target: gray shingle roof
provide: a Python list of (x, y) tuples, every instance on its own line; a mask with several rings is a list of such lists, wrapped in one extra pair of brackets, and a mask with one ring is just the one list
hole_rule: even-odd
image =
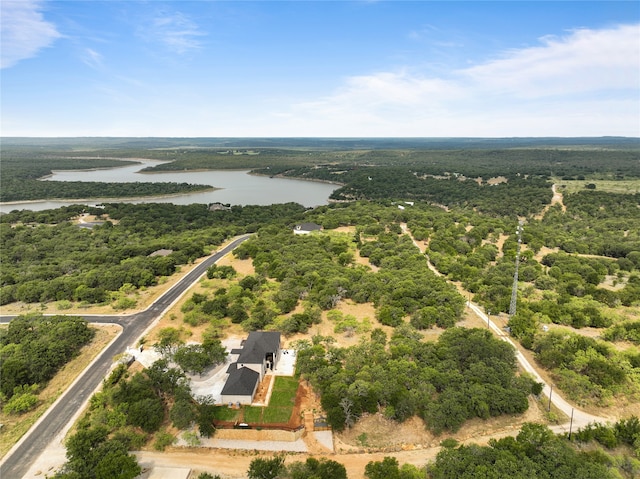
[(257, 331), (250, 333), (237, 360), (238, 363), (257, 364), (262, 364), (266, 354), (269, 353), (276, 353), (280, 346), (280, 332), (263, 332)]
[(220, 395), (252, 395), (259, 380), (259, 373), (243, 366), (242, 368), (231, 371)]

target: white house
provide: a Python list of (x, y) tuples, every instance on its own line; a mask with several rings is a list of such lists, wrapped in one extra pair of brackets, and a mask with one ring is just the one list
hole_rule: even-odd
[(279, 332), (262, 332), (258, 331), (250, 333), (247, 339), (243, 342), (242, 349), (230, 351), (239, 355), (237, 361), (229, 366), (227, 371), (229, 375), (221, 392), (221, 401), (226, 404), (230, 403), (251, 404), (258, 386), (268, 371), (274, 369), (281, 356), (281, 336)]

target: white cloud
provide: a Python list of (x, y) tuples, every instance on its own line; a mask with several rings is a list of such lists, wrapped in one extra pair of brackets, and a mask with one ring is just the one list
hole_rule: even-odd
[(552, 36), (541, 38), (541, 46), (507, 52), (503, 57), (462, 71), (462, 75), (477, 83), (479, 87), (527, 98), (611, 89), (637, 89), (640, 83), (640, 24), (600, 30), (579, 29), (561, 38)]
[(142, 36), (148, 40), (158, 42), (164, 45), (169, 51), (179, 54), (183, 54), (189, 51), (201, 48), (202, 44), (198, 38), (207, 35), (203, 33), (195, 22), (181, 12), (174, 12), (172, 13), (160, 13), (152, 19), (151, 25), (142, 31)]
[(267, 132), (274, 135), (291, 134), (306, 136), (523, 136), (621, 135), (640, 136), (640, 25), (622, 25), (614, 28), (595, 30), (582, 29), (574, 31), (562, 38), (548, 37), (540, 39), (540, 46), (507, 51), (498, 58), (465, 69), (452, 71), (445, 77), (428, 77), (407, 71), (378, 73), (347, 78), (341, 88), (323, 98), (295, 104), (286, 112), (275, 115), (284, 123), (284, 130)]
[(41, 49), (49, 46), (58, 38), (62, 37), (53, 24), (44, 20), (42, 13), (42, 2), (35, 0), (1, 0), (0, 5), (0, 26), (2, 46), (0, 64), (0, 68), (8, 68), (22, 60), (34, 57)]

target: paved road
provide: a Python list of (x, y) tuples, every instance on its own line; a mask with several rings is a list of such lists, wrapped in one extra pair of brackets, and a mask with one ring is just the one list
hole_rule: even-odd
[[(224, 248), (207, 258), (186, 275), (145, 310), (132, 315), (85, 315), (84, 318), (93, 323), (113, 323), (122, 326), (122, 333), (110, 343), (67, 390), (3, 459), (0, 465), (0, 478), (5, 479), (23, 477), (48, 444), (63, 430), (82, 406), (88, 400), (104, 379), (112, 365), (112, 358), (116, 355), (124, 352), (128, 346), (133, 346), (154, 321), (173, 305), (187, 290), (194, 283), (205, 273), (206, 269), (235, 248), (250, 236), (246, 235), (235, 240)], [(11, 316), (0, 317), (1, 322), (9, 322)]]

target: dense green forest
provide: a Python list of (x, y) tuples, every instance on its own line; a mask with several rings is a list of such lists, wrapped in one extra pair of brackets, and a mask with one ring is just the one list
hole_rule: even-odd
[[(290, 313), (303, 297), (306, 310), (317, 307), (323, 310), (333, 309), (341, 300), (350, 299), (358, 303), (373, 303), (378, 309), (377, 319), (383, 324), (389, 326), (399, 326), (404, 317), (411, 314), (426, 314), (439, 319), (443, 326), (452, 326), (460, 318), (464, 305), (464, 300), (451, 285), (439, 278), (426, 267), (426, 263), (407, 236), (400, 235), (398, 231), (388, 232), (380, 224), (357, 232), (355, 237), (348, 234), (299, 236), (273, 227), (263, 229), (255, 236), (236, 249), (234, 254), (241, 259), (250, 257), (258, 274), (275, 279), (279, 285), (270, 298), (275, 308), (273, 315)], [(295, 332), (301, 329), (295, 322), (299, 318), (293, 317), (278, 326), (286, 332)], [(374, 273), (367, 267), (354, 261), (356, 254), (367, 258), (378, 270)], [(260, 329), (268, 325), (255, 323), (256, 316), (252, 315), (248, 329)], [(304, 332), (311, 325), (303, 321), (301, 326)]]
[[(48, 143), (33, 139), (22, 143), (9, 141), (4, 143), (0, 201), (14, 201), (51, 198), (122, 197), (157, 195), (202, 190), (208, 186), (170, 183), (138, 183), (128, 184), (36, 181), (56, 169), (77, 169), (111, 167), (120, 164), (114, 158), (146, 158), (166, 161), (148, 171), (178, 171), (200, 169), (247, 168), (268, 176), (281, 175), (335, 182), (345, 185), (331, 196), (338, 200), (394, 198), (463, 205), (491, 212), (526, 215), (537, 211), (549, 198), (546, 180), (553, 176), (569, 179), (583, 179), (603, 174), (601, 166), (607, 164), (607, 174), (618, 179), (638, 177), (638, 143), (632, 139), (598, 139), (428, 140), (311, 140), (287, 141), (247, 140), (241, 148), (237, 140), (213, 139), (193, 139), (182, 146), (171, 139), (159, 139), (154, 143), (144, 139), (101, 141), (88, 139), (76, 142), (62, 139)], [(507, 187), (480, 188), (493, 176), (504, 176), (512, 183)], [(494, 209), (508, 197), (513, 210)]]
[(386, 417), (401, 421), (418, 414), (433, 432), (456, 431), (468, 418), (479, 417), (484, 419), (503, 414), (520, 414), (528, 408), (528, 394), (540, 392), (541, 386), (526, 376), (516, 376), (515, 352), (511, 346), (493, 336), (487, 330), (452, 328), (444, 332), (435, 343), (421, 341), (421, 335), (407, 326), (396, 329), (387, 346), (386, 334), (380, 329), (373, 330), (370, 340), (349, 348), (332, 347), (331, 342), (321, 338), (313, 338), (313, 342), (299, 346), (297, 372), (309, 380), (320, 393), (329, 424), (337, 431), (352, 426), (363, 413), (376, 413), (381, 407)]
[[(275, 328), (288, 334), (307, 331), (320, 317), (321, 310), (331, 310), (342, 300), (374, 304), (375, 321), (391, 327), (410, 323), (416, 329), (454, 326), (462, 311), (463, 298), (441, 278), (436, 277), (400, 225), (406, 224), (415, 239), (427, 243), (428, 259), (451, 280), (460, 281), (476, 301), (495, 314), (508, 309), (514, 270), (516, 220), (453, 206), (449, 210), (417, 203), (402, 209), (389, 202), (358, 202), (331, 204), (308, 211), (294, 204), (265, 207), (234, 207), (229, 211), (209, 211), (205, 205), (113, 204), (91, 211), (111, 220), (88, 231), (67, 221), (79, 213), (78, 206), (46, 212), (21, 212), (1, 216), (2, 245), (2, 303), (57, 301), (61, 307), (71, 302), (78, 304), (111, 303), (116, 309), (135, 306), (130, 293), (153, 284), (237, 233), (259, 232), (235, 251), (240, 258), (251, 258), (257, 274), (244, 278), (209, 297), (193, 299), (184, 306), (185, 318), (192, 325), (212, 322), (219, 330), (226, 321), (240, 323), (246, 329)], [(634, 196), (587, 191), (565, 197), (566, 213), (556, 206), (540, 219), (532, 219), (525, 225), (518, 297), (518, 314), (509, 322), (512, 334), (539, 355), (544, 355), (542, 347), (567, 348), (560, 344), (572, 341), (570, 334), (553, 343), (543, 343), (543, 325), (554, 323), (578, 328), (587, 326), (603, 328), (603, 339), (618, 340), (626, 333), (605, 333), (605, 327), (627, 332), (627, 309), (640, 302), (638, 221)], [(591, 359), (580, 362), (559, 361), (552, 364), (541, 361), (570, 392), (574, 399), (604, 405), (619, 394), (638, 395), (637, 373), (640, 362), (636, 348), (614, 353), (596, 344), (583, 344), (579, 349)], [(292, 234), (292, 226), (301, 219), (321, 223), (327, 230), (321, 235), (300, 236)], [(336, 331), (367, 331), (373, 324), (332, 314)], [(595, 240), (594, 231), (601, 222), (608, 224), (602, 243)], [(152, 252), (162, 248), (174, 250), (168, 257), (149, 257)], [(354, 233), (333, 233), (330, 229), (349, 225)], [(605, 287), (604, 280), (617, 283), (617, 288)], [(589, 198), (599, 206), (589, 208)], [(538, 255), (543, 247), (552, 252)]]
[(90, 342), (94, 333), (82, 318), (71, 316), (59, 316), (45, 317), (37, 313), (18, 317), (11, 321), (6, 329), (0, 330), (0, 375), (2, 379), (0, 386), (0, 402), (7, 413), (22, 413), (35, 406), (37, 399), (36, 393), (45, 386), (58, 370), (76, 355), (82, 347)]
[[(210, 212), (206, 205), (177, 206), (170, 204), (109, 204), (103, 208), (86, 208), (88, 212), (110, 218), (102, 224), (91, 229), (80, 228), (71, 221), (84, 207), (68, 207), (60, 210), (40, 212), (23, 211), (2, 215), (0, 227), (2, 242), (0, 257), (3, 267), (0, 273), (0, 304), (22, 301), (28, 303), (66, 300), (90, 304), (107, 302), (120, 299), (118, 293), (123, 287), (137, 289), (157, 284), (160, 277), (173, 275), (177, 266), (189, 263), (203, 256), (231, 236), (256, 230), (264, 222), (290, 221), (305, 210), (297, 204), (276, 205), (265, 207), (235, 207), (228, 211)], [(172, 250), (168, 256), (149, 256), (159, 249)]]

